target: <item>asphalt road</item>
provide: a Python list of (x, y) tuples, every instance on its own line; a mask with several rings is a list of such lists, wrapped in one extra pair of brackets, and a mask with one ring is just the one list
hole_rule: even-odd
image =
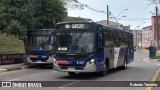
[[(148, 52), (146, 51), (137, 50), (135, 53), (135, 60), (131, 63), (129, 64), (127, 69), (125, 70), (113, 69), (109, 74), (104, 77), (100, 77), (95, 74), (97, 73), (87, 73), (77, 74), (76, 76), (72, 77), (68, 75), (68, 73), (61, 72), (57, 72), (52, 70), (52, 67), (48, 67), (44, 68), (43, 69), (38, 67), (30, 69), (21, 70), (17, 71), (13, 71), (4, 73), (0, 73), (0, 81), (71, 81), (73, 82), (61, 83), (58, 87), (36, 88), (0, 88), (0, 90), (11, 90), (9, 89), (15, 90), (19, 90), (23, 89), (28, 90), (144, 90), (147, 88), (145, 87), (96, 87), (98, 81), (150, 81), (158, 68), (160, 67), (160, 62), (144, 60), (142, 59), (148, 57)], [(95, 87), (80, 87), (84, 85), (85, 85), (87, 84)], [(93, 82), (86, 83), (83, 81), (91, 81)], [(54, 84), (59, 84), (55, 82)], [(75, 86), (80, 86), (78, 87), (73, 87)]]

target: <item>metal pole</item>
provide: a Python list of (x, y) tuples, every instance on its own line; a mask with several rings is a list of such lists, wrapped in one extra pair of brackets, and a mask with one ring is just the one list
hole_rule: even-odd
[(107, 25), (109, 25), (109, 5), (107, 5)]
[(139, 25), (138, 27), (138, 31), (137, 36), (138, 41), (137, 39), (138, 45), (139, 48), (140, 46), (139, 44), (140, 40), (139, 31), (140, 33), (139, 29)]
[(142, 30), (140, 36), (141, 34), (141, 49), (142, 47)]
[(138, 40), (137, 33), (137, 29), (136, 32), (136, 48), (137, 46), (137, 40), (138, 42), (137, 38)]
[(159, 49), (159, 30), (158, 17), (158, 8), (156, 6), (156, 24), (157, 36), (157, 52)]

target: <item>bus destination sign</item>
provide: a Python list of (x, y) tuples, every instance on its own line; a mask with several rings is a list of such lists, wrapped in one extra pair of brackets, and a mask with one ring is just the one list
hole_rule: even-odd
[(65, 27), (67, 30), (68, 28), (79, 29), (84, 28), (84, 24), (66, 24)]
[(57, 25), (56, 29), (90, 29), (91, 28), (91, 24), (61, 24)]

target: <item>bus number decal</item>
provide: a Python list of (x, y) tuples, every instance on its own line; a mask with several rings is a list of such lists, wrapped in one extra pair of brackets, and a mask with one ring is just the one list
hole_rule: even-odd
[(84, 28), (84, 24), (72, 24), (72, 28)]

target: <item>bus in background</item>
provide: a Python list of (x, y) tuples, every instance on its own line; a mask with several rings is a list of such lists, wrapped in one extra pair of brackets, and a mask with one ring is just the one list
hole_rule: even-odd
[[(37, 29), (33, 30), (29, 30), (27, 33), (27, 35), (24, 41), (25, 45), (25, 49), (26, 55), (25, 55), (26, 57), (24, 62), (30, 65), (38, 65), (42, 67), (43, 67), (50, 64), (51, 65), (52, 65), (52, 61), (51, 58), (52, 60), (53, 50), (53, 46), (48, 44), (47, 42), (48, 42), (49, 35), (53, 33), (54, 33), (54, 29)], [(53, 39), (53, 37), (49, 37), (52, 39)]]
[(69, 72), (67, 73), (70, 75), (74, 75), (78, 72), (95, 72), (99, 73), (100, 76), (104, 76), (108, 73), (110, 69), (119, 67), (124, 70), (126, 69), (128, 63), (130, 63), (134, 58), (133, 36), (133, 34), (124, 30), (115, 27), (102, 25), (98, 23), (85, 21), (77, 21), (73, 22), (62, 22), (57, 24), (56, 26), (55, 35), (54, 50), (55, 50), (53, 58), (53, 69), (57, 71)]

